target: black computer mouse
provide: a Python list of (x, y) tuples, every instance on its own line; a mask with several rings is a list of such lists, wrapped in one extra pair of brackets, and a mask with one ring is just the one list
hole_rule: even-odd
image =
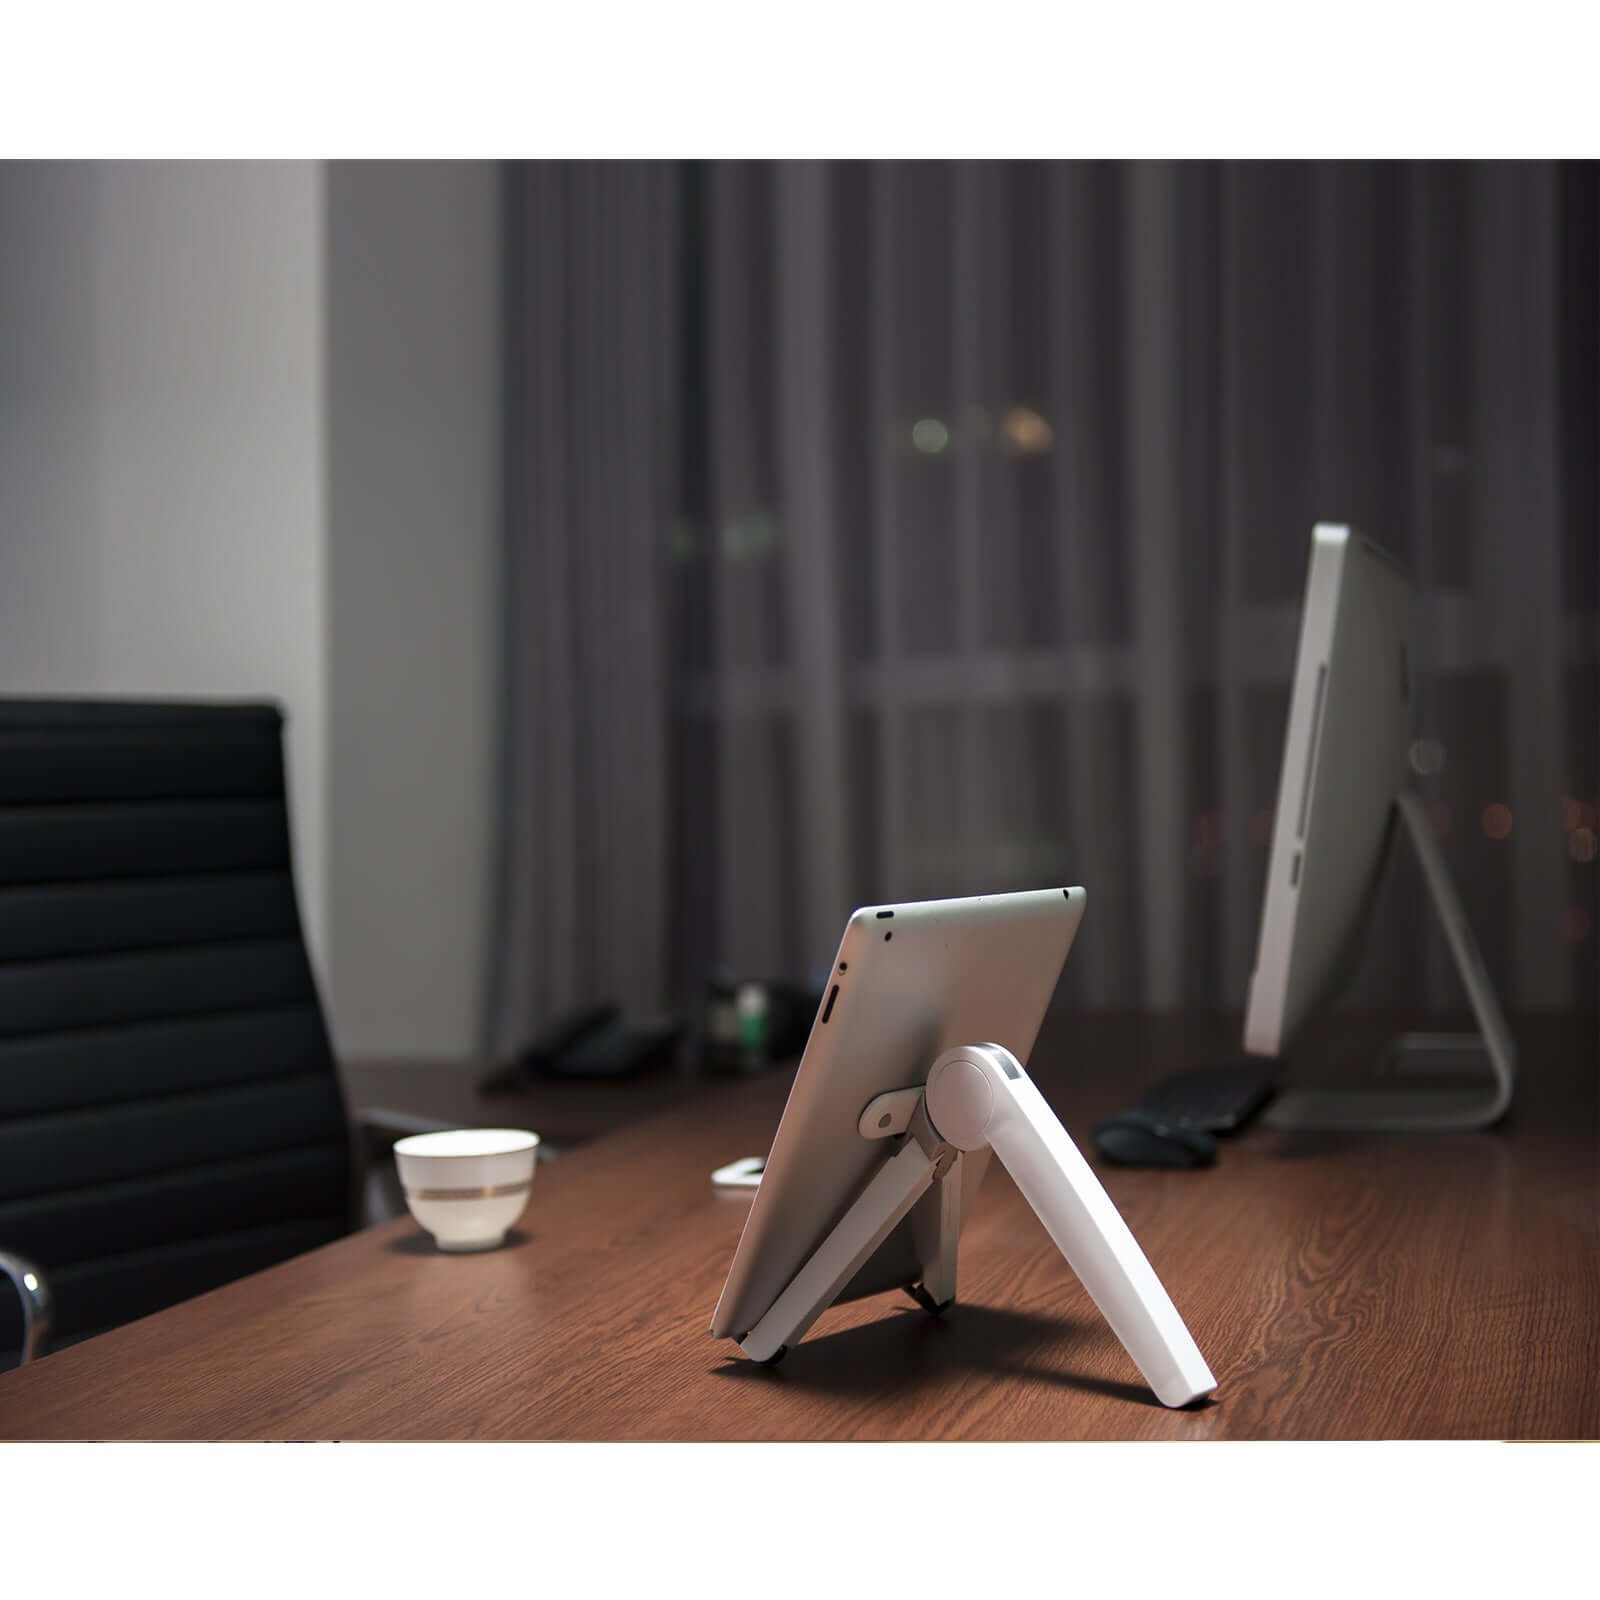
[(1191, 1168), (1212, 1164), (1216, 1160), (1217, 1142), (1211, 1134), (1142, 1109), (1133, 1109), (1095, 1125), (1093, 1135), (1097, 1148), (1105, 1160), (1122, 1165)]

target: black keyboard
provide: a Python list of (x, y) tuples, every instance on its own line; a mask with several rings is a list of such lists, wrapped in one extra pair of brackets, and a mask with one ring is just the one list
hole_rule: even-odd
[(1139, 1109), (1155, 1113), (1172, 1122), (1204, 1131), (1226, 1133), (1240, 1128), (1262, 1108), (1274, 1088), (1276, 1062), (1253, 1061), (1190, 1069), (1156, 1083), (1140, 1100)]

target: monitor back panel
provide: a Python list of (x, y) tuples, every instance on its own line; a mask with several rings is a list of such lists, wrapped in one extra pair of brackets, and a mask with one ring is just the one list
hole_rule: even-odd
[(1257, 952), (1247, 1011), (1244, 1048), (1259, 1055), (1284, 1054), (1299, 1026), (1330, 995), (1342, 976), (1382, 868), (1395, 795), (1404, 781), (1412, 717), (1414, 587), (1406, 570), (1362, 534), (1343, 526), (1317, 525), (1313, 540)]

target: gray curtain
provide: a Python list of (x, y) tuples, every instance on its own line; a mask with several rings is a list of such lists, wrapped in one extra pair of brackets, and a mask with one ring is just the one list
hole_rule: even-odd
[(498, 962), (488, 1030), (492, 1049), (513, 1050), (561, 1009), (596, 998), (618, 999), (637, 1013), (661, 1004), (664, 949), (672, 931), (668, 899), (670, 711), (665, 535), (678, 504), (678, 174), (665, 165), (552, 163), (511, 168), (508, 177), (508, 344), (505, 820)]
[[(1597, 184), (1592, 166), (1376, 164), (734, 164), (517, 170), (511, 178), (521, 246), (510, 287), (525, 327), (514, 365), (511, 444), (525, 488), (512, 513), (515, 771), (502, 1037), (559, 1003), (611, 994), (642, 1006), (692, 999), (709, 972), (807, 977), (826, 967), (848, 909), (862, 902), (1083, 882), (1091, 899), (1061, 994), (1076, 1005), (1241, 1008), (1251, 966), (1311, 524), (1351, 520), (1414, 566), (1422, 592), (1416, 778), (1503, 996), (1521, 1006), (1595, 1003), (1597, 732)], [(1458, 1009), (1461, 1001), (1413, 863), (1398, 856), (1386, 883), (1353, 1002)]]

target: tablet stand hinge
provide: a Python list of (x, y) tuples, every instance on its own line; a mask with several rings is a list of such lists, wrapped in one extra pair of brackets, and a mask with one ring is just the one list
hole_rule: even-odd
[(957, 1151), (940, 1136), (927, 1114), (925, 1100), (920, 1097), (907, 1129), (906, 1137), (915, 1141), (934, 1164), (931, 1181), (937, 1181), (943, 1177), (954, 1161)]

